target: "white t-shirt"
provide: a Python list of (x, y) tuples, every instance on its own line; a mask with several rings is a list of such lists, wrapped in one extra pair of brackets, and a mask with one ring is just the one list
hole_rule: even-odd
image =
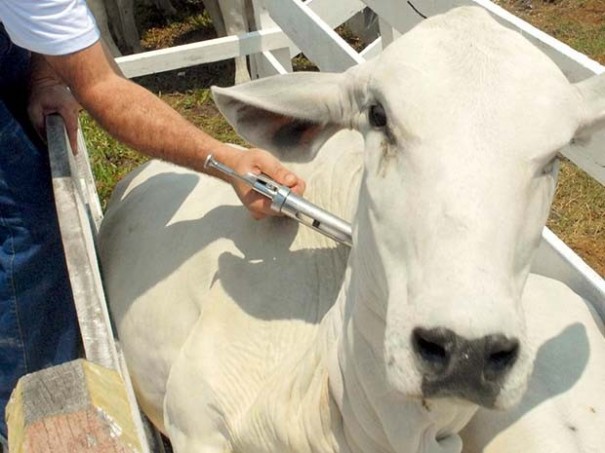
[(19, 46), (43, 55), (62, 55), (72, 53), (84, 49), (99, 40), (100, 34), (93, 16), (86, 4), (85, 0), (0, 0), (0, 19), (13, 42)]

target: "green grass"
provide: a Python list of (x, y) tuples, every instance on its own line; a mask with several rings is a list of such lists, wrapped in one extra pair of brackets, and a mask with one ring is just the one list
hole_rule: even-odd
[(111, 137), (97, 125), (91, 117), (86, 113), (81, 116), (81, 125), (84, 136), (85, 134), (92, 169), (96, 182), (98, 194), (103, 208), (104, 209), (116, 183), (128, 173), (139, 165), (147, 160), (147, 157), (126, 147)]
[(561, 40), (567, 43), (572, 47), (588, 55), (593, 55), (597, 59), (603, 60), (605, 56), (605, 24), (596, 27), (591, 24), (579, 24), (575, 21), (567, 19), (558, 21), (550, 27), (549, 33), (555, 35), (559, 36)]

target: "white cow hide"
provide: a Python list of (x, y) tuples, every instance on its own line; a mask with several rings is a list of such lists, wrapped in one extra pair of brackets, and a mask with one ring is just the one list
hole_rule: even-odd
[[(213, 179), (155, 161), (127, 178), (113, 196), (99, 235), (100, 253), (112, 312), (142, 407), (158, 427), (168, 434), (177, 452), (461, 452), (460, 432), (479, 407), (508, 410), (521, 400), (531, 379), (534, 360), (553, 332), (533, 320), (526, 324), (523, 290), (554, 192), (557, 153), (584, 129), (601, 123), (605, 114), (605, 78), (599, 77), (571, 86), (557, 67), (521, 36), (500, 26), (479, 8), (461, 8), (427, 20), (392, 44), (376, 59), (340, 74), (300, 73), (260, 80), (228, 89), (213, 89), (217, 105), (242, 136), (256, 145), (275, 151), (308, 181), (307, 197), (353, 223), (354, 234), (351, 252), (284, 218), (254, 223), (228, 187)], [(593, 342), (595, 325), (579, 317)]]

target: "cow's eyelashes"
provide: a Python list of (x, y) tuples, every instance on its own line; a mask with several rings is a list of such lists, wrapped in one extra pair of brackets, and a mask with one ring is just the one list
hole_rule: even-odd
[(368, 117), (370, 125), (375, 128), (384, 128), (387, 124), (387, 117), (383, 107), (381, 104), (375, 104), (370, 107), (368, 113)]

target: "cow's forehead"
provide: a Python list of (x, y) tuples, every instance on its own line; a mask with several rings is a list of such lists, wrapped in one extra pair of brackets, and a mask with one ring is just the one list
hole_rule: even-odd
[(552, 131), (554, 141), (564, 141), (570, 139), (577, 125), (578, 109), (577, 98), (569, 82), (553, 62), (519, 34), (504, 28), (479, 8), (463, 8), (453, 13), (429, 19), (392, 44), (375, 63), (370, 78), (370, 89), (398, 118), (394, 118), (414, 129), (411, 133), (421, 133), (440, 125), (443, 133), (456, 127), (454, 117), (471, 122), (480, 116), (492, 133), (496, 135), (501, 128), (504, 135), (512, 127), (518, 128), (517, 133), (527, 129), (526, 139)]
[[(400, 38), (385, 50), (379, 60), (379, 66), (390, 66), (394, 69), (401, 65), (412, 67), (429, 72), (447, 71), (455, 74), (470, 71), (486, 71), (483, 75), (492, 76), (500, 72), (516, 69), (532, 77), (549, 76), (561, 82), (566, 80), (551, 60), (521, 35), (500, 25), (485, 11), (477, 7), (456, 9), (447, 14), (436, 16), (425, 21)], [(525, 63), (523, 68), (518, 66)]]

